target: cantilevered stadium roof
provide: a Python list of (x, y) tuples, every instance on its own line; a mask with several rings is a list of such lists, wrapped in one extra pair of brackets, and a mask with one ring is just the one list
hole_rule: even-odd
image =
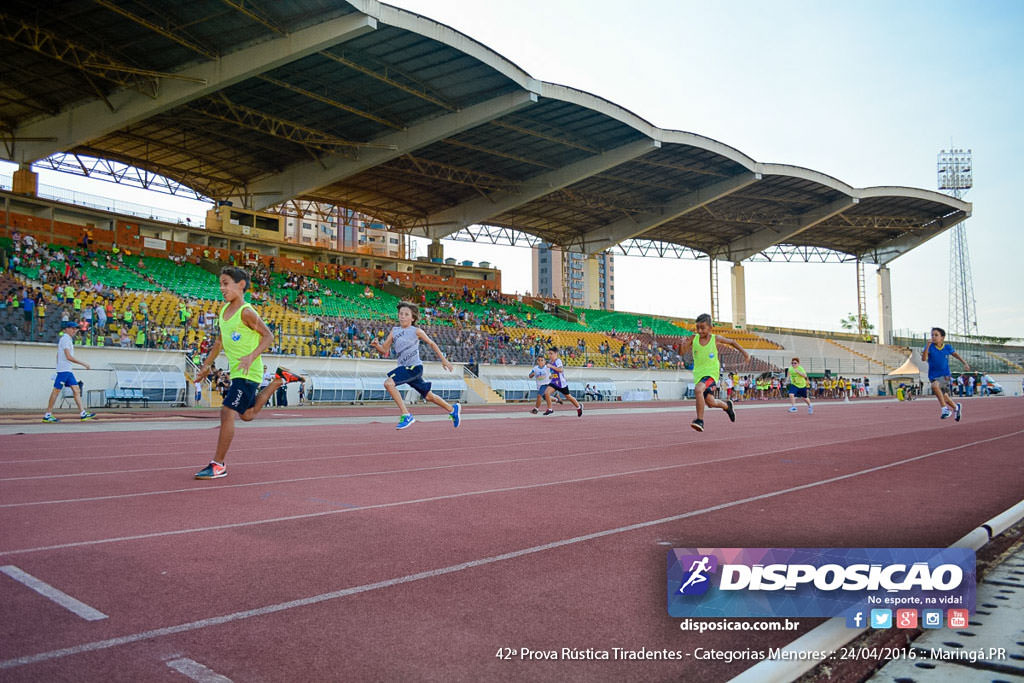
[(635, 237), (678, 245), (736, 262), (781, 245), (828, 250), (884, 264), (969, 217), (971, 204), (928, 190), (899, 187), (856, 188), (806, 168), (759, 162), (718, 141), (687, 132), (657, 128), (621, 106), (573, 88), (537, 80), (491, 49), (436, 21), (371, 0), (195, 0), (186, 4), (164, 0), (70, 0), (52, 5), (23, 0), (8, 0), (0, 11), (0, 134), (5, 158), (27, 164), (60, 152), (110, 159), (163, 175), (207, 195), (262, 209), (293, 199), (315, 199), (363, 211), (405, 230), (439, 239), (476, 224), (512, 228), (563, 246), (596, 252)]

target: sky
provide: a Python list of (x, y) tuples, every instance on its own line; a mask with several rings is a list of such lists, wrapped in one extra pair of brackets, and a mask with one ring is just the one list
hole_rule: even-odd
[[(1024, 84), (1024, 3), (1008, 0), (982, 2), (848, 2), (643, 0), (633, 3), (598, 0), (519, 0), (511, 4), (460, 0), (394, 0), (390, 3), (452, 26), (509, 59), (536, 78), (567, 85), (602, 96), (661, 127), (689, 131), (719, 140), (759, 161), (792, 164), (826, 173), (854, 186), (897, 185), (935, 189), (937, 152), (950, 146), (973, 150), (975, 187), (964, 196), (974, 207), (967, 226), (980, 334), (1024, 337), (1024, 267), (1024, 233), (1015, 201), (1022, 180)], [(840, 329), (839, 320), (857, 309), (856, 276), (853, 264), (769, 264), (745, 263), (748, 322), (820, 329)], [(710, 291), (708, 261), (616, 257), (616, 309), (692, 317), (709, 309)], [(919, 333), (935, 325), (948, 327), (949, 232), (891, 263), (894, 327)], [(529, 249), (447, 242), (446, 255), (500, 266), (506, 292), (530, 289)], [(731, 319), (730, 263), (719, 263), (721, 318)], [(866, 269), (869, 320), (878, 325), (874, 267)], [(117, 186), (95, 181), (85, 191), (130, 196)], [(143, 196), (129, 201), (162, 204), (166, 198)], [(70, 186), (81, 181), (63, 174), (59, 183)], [(53, 173), (39, 182), (57, 184)]]

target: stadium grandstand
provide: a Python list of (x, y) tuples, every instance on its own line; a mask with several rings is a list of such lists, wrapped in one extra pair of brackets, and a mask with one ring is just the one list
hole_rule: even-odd
[[(435, 277), (310, 260), (324, 254), (298, 259), (225, 249), (211, 251), (205, 244), (182, 241), (161, 256), (96, 240), (95, 222), (57, 223), (43, 231), (34, 230), (31, 214), (5, 213), (6, 235), (0, 238), (0, 248), (8, 268), (0, 285), (3, 296), (0, 330), (3, 339), (18, 341), (54, 340), (63, 316), (94, 322), (85, 343), (112, 346), (197, 350), (213, 333), (212, 321), (220, 301), (216, 272), (227, 263), (245, 264), (254, 276), (251, 298), (276, 334), (275, 352), (284, 355), (356, 358), (373, 357), (368, 342), (385, 334), (399, 300), (410, 300), (423, 307), (424, 324), (450, 358), (463, 363), (526, 364), (551, 345), (561, 348), (570, 366), (664, 369), (690, 367), (693, 358), (678, 354), (680, 340), (693, 333), (693, 321), (625, 312), (565, 307), (539, 298), (504, 294), (487, 286), (487, 281), (462, 281), (462, 288), (436, 288)], [(919, 341), (899, 337), (895, 345), (868, 343), (856, 334), (791, 330), (755, 332), (759, 327), (717, 326), (714, 332), (738, 340), (754, 357), (745, 365), (727, 351), (724, 360), (730, 369), (742, 373), (780, 372), (789, 355), (800, 355), (811, 370), (877, 376), (899, 367)], [(1020, 372), (1021, 348), (968, 343), (960, 345), (974, 368), (993, 373)], [(17, 299), (31, 292), (39, 299), (35, 319), (27, 328)], [(141, 242), (126, 226), (121, 245)], [(99, 329), (97, 305), (103, 307), (108, 327)], [(125, 215), (113, 221), (128, 226)], [(8, 202), (17, 205), (18, 198), (9, 195)]]

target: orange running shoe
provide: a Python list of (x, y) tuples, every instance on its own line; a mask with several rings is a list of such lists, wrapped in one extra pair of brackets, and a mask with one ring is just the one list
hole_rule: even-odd
[(274, 374), (286, 383), (305, 382), (307, 378), (292, 372), (286, 368), (279, 366)]

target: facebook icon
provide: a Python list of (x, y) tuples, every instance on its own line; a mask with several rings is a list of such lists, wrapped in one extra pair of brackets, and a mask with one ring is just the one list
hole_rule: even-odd
[(846, 616), (846, 624), (848, 628), (865, 628), (865, 617), (863, 611), (857, 611), (852, 614)]

